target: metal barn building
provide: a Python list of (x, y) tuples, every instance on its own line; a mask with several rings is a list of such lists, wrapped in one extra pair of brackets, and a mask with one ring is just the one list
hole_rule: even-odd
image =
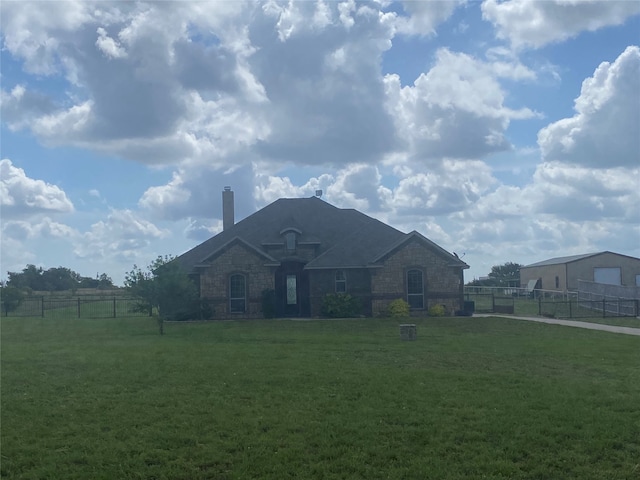
[(532, 286), (532, 288), (562, 292), (579, 291), (579, 281), (592, 282), (602, 284), (625, 286), (631, 287), (640, 286), (640, 258), (633, 257), (607, 251), (594, 253), (554, 258), (525, 266), (520, 268), (520, 285), (525, 286)]

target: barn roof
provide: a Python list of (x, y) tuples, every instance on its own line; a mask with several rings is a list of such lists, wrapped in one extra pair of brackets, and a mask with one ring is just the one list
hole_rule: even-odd
[(578, 255), (559, 257), (552, 258), (547, 260), (527, 265), (523, 268), (533, 267), (546, 266), (569, 263), (574, 261), (579, 260), (604, 253), (605, 252), (596, 252), (598, 253), (593, 253)]
[(613, 252), (607, 251), (600, 251), (602, 252), (597, 252), (579, 255), (559, 257), (554, 258), (535, 263), (521, 267), (524, 268), (546, 266), (562, 264), (565, 264), (588, 258), (600, 255), (607, 253), (621, 257), (624, 257), (633, 259), (638, 260), (637, 258)]

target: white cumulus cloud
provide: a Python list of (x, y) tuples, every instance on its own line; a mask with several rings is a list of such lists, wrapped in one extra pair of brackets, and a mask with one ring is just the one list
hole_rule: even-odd
[(400, 33), (413, 35), (430, 36), (436, 34), (436, 27), (442, 22), (448, 19), (459, 5), (466, 3), (466, 0), (449, 0), (447, 1), (403, 1), (402, 4), (407, 16), (399, 16), (396, 20), (396, 27)]
[(109, 37), (105, 29), (100, 26), (97, 30), (98, 38), (96, 41), (96, 45), (107, 57), (116, 59), (118, 58), (122, 58), (127, 56), (126, 50), (115, 40), (113, 38)]
[(78, 257), (99, 260), (107, 258), (123, 262), (129, 261), (135, 262), (139, 256), (141, 251), (153, 241), (169, 235), (168, 231), (160, 228), (131, 210), (120, 210), (112, 209), (105, 219), (92, 224), (90, 230), (79, 235), (74, 242), (74, 252)]
[(26, 216), (44, 213), (68, 213), (73, 212), (74, 206), (62, 189), (55, 185), (48, 184), (42, 180), (35, 179), (28, 177), (22, 168), (15, 167), (10, 159), (1, 159), (0, 164), (0, 199), (2, 207), (3, 218), (21, 216)]
[(451, 52), (448, 48), (437, 51), (435, 65), (426, 73), (421, 74), (411, 86), (402, 86), (398, 75), (386, 75), (385, 82), (388, 108), (392, 112), (399, 136), (405, 141), (409, 152), (418, 159), (465, 158), (479, 157), (491, 153), (510, 149), (511, 145), (505, 134), (511, 120), (532, 118), (538, 115), (526, 107), (514, 109), (505, 105), (505, 95), (498, 78), (508, 74), (503, 63), (498, 69), (494, 64), (481, 61), (467, 54)]
[(640, 163), (640, 102), (639, 97), (640, 61), (640, 48), (631, 45), (613, 63), (603, 62), (596, 70), (593, 76), (583, 82), (580, 95), (575, 102), (575, 116), (556, 121), (539, 131), (538, 140), (544, 159), (552, 161), (562, 161), (599, 168), (622, 166), (634, 167)]
[(607, 26), (623, 24), (630, 16), (640, 14), (640, 2), (624, 0), (509, 0), (505, 1), (495, 0), (485, 0), (482, 4), (483, 18), (493, 23), (497, 30), (498, 37), (507, 39), (516, 47), (528, 47), (539, 48), (549, 43), (562, 41), (574, 37), (583, 31), (594, 31)]

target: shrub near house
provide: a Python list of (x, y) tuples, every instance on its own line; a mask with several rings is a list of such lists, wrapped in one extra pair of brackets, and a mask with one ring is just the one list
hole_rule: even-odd
[(392, 318), (402, 318), (410, 316), (410, 307), (408, 303), (402, 299), (396, 299), (390, 303), (388, 309), (387, 314)]
[(361, 315), (362, 309), (359, 300), (346, 293), (339, 293), (335, 294), (328, 294), (324, 297), (322, 309), (322, 312), (324, 316), (332, 318), (351, 318)]

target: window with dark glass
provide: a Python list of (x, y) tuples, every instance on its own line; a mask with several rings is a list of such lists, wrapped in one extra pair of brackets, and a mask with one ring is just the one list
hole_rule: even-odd
[(343, 270), (337, 270), (335, 276), (335, 292), (338, 293), (345, 293), (347, 289), (346, 288), (346, 276)]
[(245, 276), (241, 274), (235, 274), (230, 277), (229, 281), (230, 313), (242, 313), (246, 311), (246, 285)]
[(287, 275), (286, 280), (286, 285), (287, 305), (297, 305), (297, 275)]
[(286, 249), (289, 250), (295, 250), (296, 248), (296, 234), (293, 232), (289, 232), (285, 234), (286, 245)]
[(423, 275), (422, 271), (415, 269), (407, 271), (407, 302), (412, 309), (420, 309), (424, 308), (424, 298)]
[(557, 275), (555, 278), (555, 288), (559, 288), (559, 278)]

